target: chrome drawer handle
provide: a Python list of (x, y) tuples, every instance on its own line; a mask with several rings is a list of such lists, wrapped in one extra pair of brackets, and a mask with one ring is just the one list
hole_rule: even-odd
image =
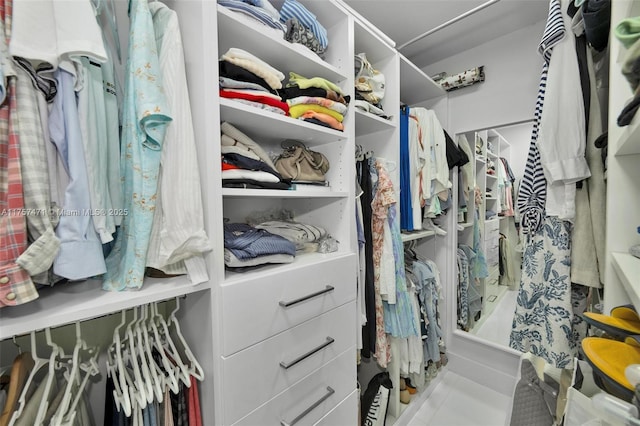
[(281, 361), (280, 366), (285, 369), (287, 369), (291, 367), (310, 356), (326, 347), (331, 344), (335, 341), (333, 338), (328, 336), (326, 339), (327, 340), (317, 347), (302, 355), (292, 361), (288, 363)]
[(327, 393), (300, 414), (290, 422), (286, 422), (285, 420), (281, 420), (281, 426), (292, 426), (298, 422), (332, 395), (335, 393), (335, 390), (328, 386), (327, 387)]
[(312, 298), (332, 291), (335, 289), (333, 286), (327, 285), (324, 289), (300, 298), (290, 301), (286, 302), (284, 301), (280, 301), (279, 304), (282, 307), (289, 307), (293, 305), (297, 304)]

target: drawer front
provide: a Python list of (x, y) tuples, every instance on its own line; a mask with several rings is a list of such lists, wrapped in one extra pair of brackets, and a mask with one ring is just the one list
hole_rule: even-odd
[(351, 302), (338, 308), (288, 330), (226, 358), (222, 361), (222, 387), (225, 391), (225, 424), (233, 423), (290, 386), (324, 365), (356, 344), (355, 302)]
[(317, 426), (358, 425), (358, 391), (356, 390), (351, 394), (336, 407), (318, 422), (314, 424)]
[(355, 299), (356, 288), (355, 277), (356, 271), (354, 254), (291, 270), (221, 287), (222, 307), (222, 354), (227, 356), (350, 301)]
[[(356, 368), (354, 360), (355, 352), (355, 346), (352, 347), (319, 370), (299, 381), (277, 396), (234, 424), (244, 426), (294, 424), (298, 426), (315, 424), (334, 408), (356, 389)], [(356, 423), (342, 422), (335, 425), (356, 425)], [(242, 395), (236, 395), (235, 398), (242, 398)], [(257, 380), (269, 380), (263, 378)]]
[(485, 234), (488, 235), (491, 233), (499, 233), (499, 220), (491, 220), (489, 221), (485, 221)]

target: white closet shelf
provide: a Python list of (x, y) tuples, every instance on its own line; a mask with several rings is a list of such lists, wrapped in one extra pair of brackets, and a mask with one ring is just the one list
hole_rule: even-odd
[(0, 314), (0, 341), (14, 336), (25, 334), (33, 330), (40, 330), (46, 327), (56, 327), (78, 321), (83, 321), (144, 304), (169, 299), (191, 293), (205, 290), (211, 288), (209, 283), (193, 286), (185, 275), (178, 277), (162, 279), (146, 277), (142, 288), (137, 291), (131, 291), (111, 292), (102, 290), (101, 281), (97, 280), (62, 284), (40, 290), (40, 297), (34, 301), (18, 307), (8, 307), (3, 309)]
[(295, 139), (303, 142), (309, 147), (340, 141), (347, 141), (347, 134), (343, 132), (271, 112), (257, 108), (251, 107), (229, 99), (220, 98), (220, 120), (229, 122), (260, 144), (265, 143), (279, 146), (280, 142), (285, 139)]
[(640, 154), (640, 115), (636, 114), (632, 122), (628, 125), (619, 138), (618, 147), (615, 154), (617, 156), (623, 155)]
[(636, 306), (640, 306), (640, 259), (635, 257), (628, 253), (620, 252), (611, 253), (614, 269), (632, 302)]
[(262, 189), (222, 188), (222, 195), (225, 197), (245, 197), (256, 198), (260, 197), (265, 198), (346, 198), (350, 195), (346, 192), (325, 190), (321, 186), (321, 189), (299, 190), (284, 190)]
[(486, 174), (487, 178), (496, 179), (497, 179), (497, 176), (489, 174)]
[(383, 118), (356, 108), (354, 108), (355, 112), (356, 122), (357, 136), (363, 136), (382, 131), (395, 129), (398, 125), (394, 119), (387, 120)]
[(484, 157), (478, 155), (477, 157), (476, 155), (476, 162), (479, 163), (486, 163), (486, 161)]
[(307, 253), (297, 255), (293, 263), (266, 265), (256, 269), (243, 272), (236, 272), (225, 269), (225, 279), (221, 286), (234, 285), (256, 279), (256, 278), (267, 279), (268, 276), (276, 276), (285, 272), (308, 267), (323, 262), (330, 262), (334, 260), (346, 258), (353, 256), (355, 254), (345, 251), (339, 251), (331, 253)]
[(492, 158), (497, 159), (498, 157), (499, 156), (489, 151), (487, 151), (487, 156)]
[(486, 200), (491, 201), (496, 201), (499, 199), (495, 197), (486, 197)]
[(459, 223), (456, 225), (461, 226), (462, 226), (463, 230), (459, 231), (460, 232), (469, 228), (473, 226), (475, 224), (472, 222), (468, 223)]
[(416, 231), (403, 231), (402, 234), (402, 241), (405, 242), (421, 239), (430, 237), (435, 235), (435, 232), (431, 230), (420, 230)]
[(446, 91), (441, 86), (435, 82), (414, 64), (401, 54), (400, 55), (400, 96), (401, 102), (407, 105), (412, 105), (446, 95)]
[(347, 70), (342, 70), (324, 61), (317, 55), (303, 45), (291, 43), (284, 40), (282, 32), (266, 26), (250, 18), (218, 5), (218, 32), (226, 36), (219, 38), (219, 49), (220, 55), (224, 54), (228, 49), (234, 47), (246, 50), (280, 71), (288, 78), (288, 74), (291, 70), (307, 78), (316, 77), (322, 77), (336, 84), (347, 79)]

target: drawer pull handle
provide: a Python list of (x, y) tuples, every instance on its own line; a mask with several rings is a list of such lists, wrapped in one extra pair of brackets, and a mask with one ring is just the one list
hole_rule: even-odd
[(324, 289), (291, 301), (286, 302), (284, 301), (280, 301), (279, 304), (282, 307), (289, 307), (307, 300), (320, 295), (331, 292), (335, 289), (333, 286), (327, 285)]
[(287, 422), (281, 419), (281, 426), (292, 426), (294, 425), (322, 403), (332, 395), (335, 393), (335, 390), (328, 386), (327, 387), (327, 393), (300, 414), (290, 422)]
[(331, 337), (327, 337), (325, 342), (315, 348), (312, 349), (308, 352), (302, 355), (288, 363), (281, 361), (280, 366), (285, 369), (288, 369), (298, 363), (319, 351), (333, 343), (335, 340)]

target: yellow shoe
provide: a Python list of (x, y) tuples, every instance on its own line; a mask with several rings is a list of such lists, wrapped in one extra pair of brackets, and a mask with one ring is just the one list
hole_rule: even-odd
[(582, 340), (582, 349), (586, 359), (592, 367), (594, 371), (594, 377), (599, 386), (608, 392), (630, 403), (634, 393), (634, 386), (629, 382), (625, 376), (625, 368), (630, 365), (640, 363), (640, 344), (632, 337), (627, 338), (624, 342), (608, 339), (593, 337), (588, 337)]
[(586, 312), (582, 314), (586, 322), (606, 332), (611, 335), (623, 338), (632, 335), (640, 335), (640, 318), (637, 312), (632, 307), (626, 306), (619, 306), (611, 310), (611, 316), (590, 312)]

